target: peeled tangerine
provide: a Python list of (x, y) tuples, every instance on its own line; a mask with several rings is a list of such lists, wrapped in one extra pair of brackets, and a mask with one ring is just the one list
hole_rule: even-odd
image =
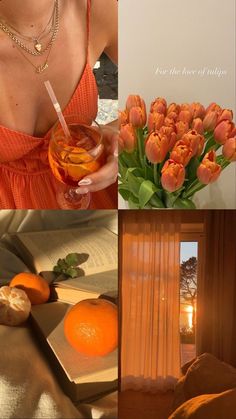
[(31, 309), (31, 303), (27, 295), (23, 290), (17, 288), (6, 286), (0, 287), (0, 324), (11, 326), (15, 326), (19, 325), (25, 321), (28, 317)]

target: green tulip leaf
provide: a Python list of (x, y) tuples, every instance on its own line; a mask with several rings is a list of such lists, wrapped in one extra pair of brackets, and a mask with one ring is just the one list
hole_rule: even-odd
[(159, 192), (159, 191), (151, 197), (150, 201), (149, 201), (152, 207), (157, 208), (165, 208), (165, 206), (162, 201), (160, 197), (158, 196)]
[(125, 201), (128, 201), (130, 196), (130, 192), (128, 186), (129, 185), (119, 185), (118, 187), (119, 193)]
[(130, 197), (128, 201), (129, 207), (131, 209), (140, 209), (140, 207), (138, 201), (138, 200), (133, 197)]
[(127, 167), (134, 167), (138, 166), (138, 161), (135, 154), (133, 153), (122, 152), (121, 155), (121, 160), (125, 163)]
[(183, 199), (177, 198), (174, 203), (173, 208), (176, 209), (196, 209), (196, 207), (194, 203), (189, 199)]
[(118, 164), (119, 166), (119, 171), (121, 178), (122, 181), (124, 181), (126, 176), (127, 170), (128, 170), (127, 167), (124, 167), (121, 162), (120, 159)]
[(197, 170), (200, 164), (199, 158), (193, 157), (190, 161), (186, 169), (187, 169), (187, 173), (186, 174), (188, 182), (187, 181), (186, 187), (188, 187), (188, 185), (192, 183), (192, 181), (196, 178)]
[(127, 176), (128, 179), (129, 189), (136, 198), (139, 198), (139, 191), (141, 184), (144, 179), (136, 176), (129, 172)]
[(131, 167), (133, 168), (128, 168), (126, 173), (125, 180), (126, 182), (128, 179), (128, 177), (131, 172), (135, 177), (144, 177), (144, 169), (139, 168), (135, 167)]
[(147, 179), (151, 181), (152, 182), (154, 181), (153, 168), (151, 166), (147, 165), (146, 166), (146, 175)]
[(155, 193), (157, 191), (157, 187), (149, 180), (146, 180), (142, 182), (142, 183), (139, 190), (139, 203), (141, 208), (144, 208), (145, 206), (151, 198)]

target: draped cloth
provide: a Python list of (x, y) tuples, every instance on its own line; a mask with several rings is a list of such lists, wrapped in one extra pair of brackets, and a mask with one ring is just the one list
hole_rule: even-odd
[(121, 281), (122, 317), (121, 324), (121, 390), (129, 389), (150, 391), (165, 390), (173, 388), (180, 373), (180, 348), (179, 325), (179, 277), (180, 273), (179, 256), (180, 213), (173, 211), (129, 211), (121, 213), (120, 233)]
[(236, 367), (236, 261), (236, 211), (224, 210), (217, 210), (213, 211), (207, 211), (205, 215), (205, 226), (206, 230), (204, 274), (198, 288), (197, 325), (197, 354), (207, 352), (211, 353), (221, 360), (231, 364)]
[[(68, 419), (77, 418), (96, 419), (100, 418), (113, 419), (117, 418), (117, 391), (91, 403), (79, 403), (75, 405), (63, 392), (59, 385), (49, 362), (37, 340), (28, 322), (20, 327), (7, 327), (0, 324), (0, 418), (8, 419), (12, 418), (57, 419)], [(116, 233), (117, 223), (117, 211), (79, 211), (73, 210), (69, 211), (63, 210), (56, 211), (10, 210), (0, 210), (0, 286), (4, 285), (15, 274), (28, 269), (22, 260), (7, 246), (8, 242), (4, 240), (4, 233), (8, 233), (72, 228), (82, 226), (106, 227)]]

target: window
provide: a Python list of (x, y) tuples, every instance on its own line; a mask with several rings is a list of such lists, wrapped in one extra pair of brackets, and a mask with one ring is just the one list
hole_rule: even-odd
[(197, 297), (198, 255), (198, 242), (194, 241), (181, 241), (180, 246), (180, 321), (181, 355), (181, 364), (183, 365), (193, 359), (196, 355), (195, 337), (196, 331), (196, 319)]

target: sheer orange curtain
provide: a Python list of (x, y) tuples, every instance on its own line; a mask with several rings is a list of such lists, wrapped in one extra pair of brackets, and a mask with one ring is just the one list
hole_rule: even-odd
[(220, 359), (235, 366), (236, 368), (236, 211), (226, 210), (206, 211), (205, 219), (206, 235), (205, 260), (202, 279), (198, 287), (197, 329), (197, 350), (198, 354), (205, 352), (211, 353)]
[(178, 211), (170, 211), (127, 211), (122, 213), (120, 229), (121, 235), (121, 251), (122, 257), (120, 274), (121, 274), (122, 316), (121, 349), (121, 390), (132, 389), (149, 391), (164, 390), (173, 388), (180, 373), (179, 304), (179, 247), (180, 215)]

